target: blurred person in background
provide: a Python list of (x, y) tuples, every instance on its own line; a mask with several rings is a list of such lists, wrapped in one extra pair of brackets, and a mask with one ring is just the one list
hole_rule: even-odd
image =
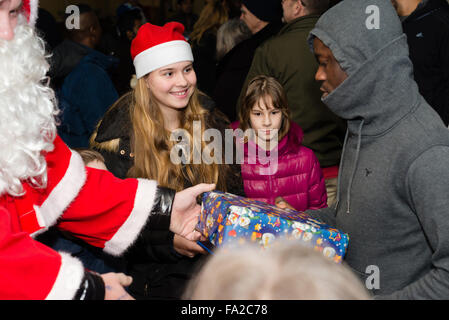
[(116, 26), (117, 34), (117, 43), (114, 55), (119, 59), (118, 65), (112, 69), (111, 76), (112, 81), (113, 81), (118, 94), (120, 96), (131, 90), (131, 80), (135, 72), (130, 51), (132, 41), (135, 37), (139, 28), (143, 23), (140, 12), (134, 9), (125, 12), (119, 16)]
[(177, 6), (178, 8), (176, 14), (166, 21), (176, 21), (183, 24), (185, 28), (184, 35), (188, 40), (190, 34), (192, 31), (194, 25), (198, 19), (198, 17), (193, 11), (193, 4), (194, 0), (177, 0)]
[(440, 116), (446, 126), (449, 124), (449, 5), (446, 0), (391, 0), (394, 6), (402, 23), (403, 29), (407, 37), (410, 54), (410, 58), (414, 67), (414, 78), (418, 85), (420, 92), (426, 100)]
[(250, 37), (251, 33), (244, 22), (239, 19), (231, 19), (224, 23), (219, 29), (217, 33), (217, 61), (220, 62), (225, 56), (228, 52), (232, 50), (236, 45)]
[(221, 25), (228, 20), (228, 8), (223, 0), (210, 0), (202, 10), (190, 36), (190, 41), (194, 58), (193, 66), (197, 75), (198, 84), (198, 88), (211, 97), (216, 81), (216, 52), (217, 32)]
[(217, 70), (217, 79), (212, 97), (213, 96), (219, 107), (229, 118), (233, 123), (237, 118), (237, 102), (246, 77), (250, 69), (256, 49), (265, 41), (279, 32), (282, 27), (282, 8), (279, 0), (267, 0), (263, 1), (255, 0), (243, 0), (241, 8), (240, 20), (245, 23), (252, 36), (238, 44), (231, 50), (227, 54), (219, 63)]
[(68, 30), (69, 39), (56, 48), (51, 62), (56, 77), (69, 73), (64, 77), (61, 87), (58, 91), (59, 108), (61, 109), (60, 124), (58, 128), (58, 133), (67, 145), (72, 148), (87, 148), (89, 139), (94, 129), (95, 125), (112, 103), (118, 99), (118, 94), (109, 72), (118, 63), (118, 59), (112, 56), (105, 55), (96, 49), (102, 36), (102, 29), (96, 14), (89, 5), (80, 5), (80, 29), (73, 28)]

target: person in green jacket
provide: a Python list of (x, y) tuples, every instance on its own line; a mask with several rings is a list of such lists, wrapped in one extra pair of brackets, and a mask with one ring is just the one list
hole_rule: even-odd
[(314, 27), (321, 14), (329, 8), (329, 0), (282, 0), (283, 16), (286, 24), (280, 31), (278, 35), (268, 40), (257, 49), (252, 64), (241, 93), (238, 106), (246, 92), (248, 82), (257, 75), (265, 75), (274, 77), (282, 84), (285, 89), (293, 120), (304, 129), (304, 145), (314, 151), (323, 170), (328, 196), (328, 205), (332, 204), (336, 196), (338, 169), (346, 126), (344, 121), (331, 112), (321, 101), (320, 85), (314, 79), (315, 72), (318, 66), (316, 61), (308, 46), (307, 41), (308, 34)]

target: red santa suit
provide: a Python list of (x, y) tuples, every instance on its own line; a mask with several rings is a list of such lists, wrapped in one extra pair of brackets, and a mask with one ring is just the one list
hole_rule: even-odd
[(71, 233), (90, 244), (102, 248), (108, 253), (116, 256), (121, 254), (135, 241), (148, 219), (156, 199), (157, 182), (141, 179), (127, 179), (123, 180), (116, 178), (108, 171), (90, 168), (86, 168), (79, 154), (69, 149), (58, 136), (54, 142), (54, 150), (46, 155), (48, 183), (46, 189), (37, 189), (24, 182), (25, 195), (16, 198), (6, 194), (0, 197), (0, 299), (72, 299), (79, 288), (84, 274), (84, 269), (80, 261), (67, 254), (57, 252), (33, 239), (37, 235), (54, 226)]

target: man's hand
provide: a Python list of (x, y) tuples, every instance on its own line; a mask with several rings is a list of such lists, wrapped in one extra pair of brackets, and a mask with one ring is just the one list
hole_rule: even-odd
[(133, 278), (122, 273), (107, 273), (100, 275), (104, 281), (105, 287), (105, 300), (136, 300), (132, 296), (127, 293), (124, 288), (128, 286), (132, 283)]
[(281, 197), (277, 197), (275, 200), (275, 203), (276, 207), (283, 209), (289, 208), (287, 209), (297, 210), (294, 208), (287, 202)]
[(215, 184), (199, 184), (176, 193), (173, 204), (169, 230), (189, 240), (197, 240), (200, 238), (201, 234), (195, 231), (194, 229), (198, 222), (198, 216), (199, 216), (201, 207), (196, 203), (196, 197), (202, 193), (211, 191), (215, 189)]
[(179, 254), (192, 258), (198, 254), (206, 254), (206, 251), (194, 241), (188, 240), (176, 234), (174, 236), (173, 242), (173, 246), (174, 248)]

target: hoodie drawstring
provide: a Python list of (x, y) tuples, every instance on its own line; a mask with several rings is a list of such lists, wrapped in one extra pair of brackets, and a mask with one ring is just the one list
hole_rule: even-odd
[(356, 153), (352, 172), (351, 177), (349, 181), (347, 195), (347, 209), (346, 213), (350, 214), (350, 197), (353, 180), (355, 176), (356, 171), (358, 162), (360, 148), (361, 146), (361, 137), (362, 129), (364, 122), (362, 118), (359, 128), (358, 133), (358, 137)]
[[(334, 209), (337, 210), (340, 199), (340, 179), (341, 175), (339, 172), (337, 179), (337, 191), (336, 200), (334, 205)], [(339, 167), (339, 171), (341, 170), (345, 152), (346, 148), (346, 144), (348, 137), (348, 130), (347, 128), (343, 144), (343, 147), (340, 160)]]

